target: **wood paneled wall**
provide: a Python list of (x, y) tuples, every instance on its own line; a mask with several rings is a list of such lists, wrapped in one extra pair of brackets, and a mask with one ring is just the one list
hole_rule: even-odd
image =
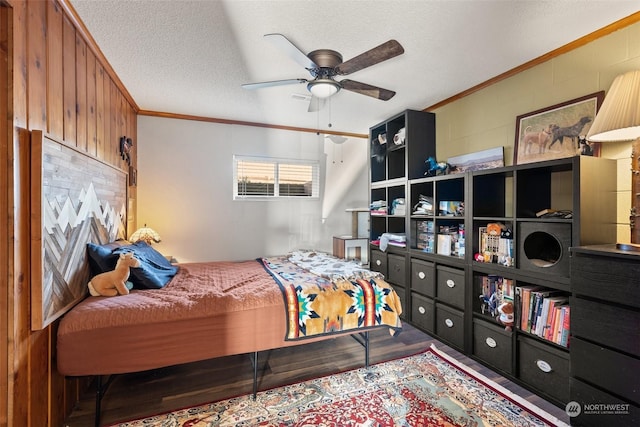
[[(132, 166), (136, 166), (136, 120), (138, 108), (66, 0), (0, 0), (0, 52), (8, 61), (0, 61), (0, 80), (0, 117), (10, 117), (0, 128), (0, 256), (0, 426), (23, 426), (27, 427), (60, 426), (76, 400), (82, 381), (66, 379), (56, 372), (55, 351), (56, 323), (41, 331), (32, 332), (30, 328), (29, 199), (29, 130), (41, 130), (51, 136), (128, 172), (128, 166), (119, 156), (119, 138), (125, 135), (133, 139)], [(134, 220), (129, 226), (135, 226), (135, 187), (129, 187)]]

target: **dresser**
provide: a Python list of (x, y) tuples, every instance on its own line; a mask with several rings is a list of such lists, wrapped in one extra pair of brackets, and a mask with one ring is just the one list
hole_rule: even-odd
[(640, 425), (640, 252), (631, 250), (619, 250), (616, 245), (572, 247), (571, 266), (571, 335), (570, 402), (567, 407), (572, 425), (581, 426), (635, 426)]

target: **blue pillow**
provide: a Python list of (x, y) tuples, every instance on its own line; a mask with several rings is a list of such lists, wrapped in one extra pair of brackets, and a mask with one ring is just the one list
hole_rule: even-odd
[(133, 289), (159, 289), (164, 287), (178, 271), (177, 267), (173, 265), (160, 253), (142, 240), (133, 244), (119, 247), (112, 251), (112, 254), (116, 256), (116, 262), (118, 256), (122, 253), (133, 252), (134, 256), (140, 261), (140, 267), (131, 267), (130, 274), (129, 280), (133, 283)]
[(113, 255), (113, 250), (125, 245), (130, 245), (131, 243), (125, 240), (119, 240), (117, 241), (102, 245), (96, 244), (91, 242), (87, 243), (87, 252), (89, 256), (89, 263), (92, 277), (103, 272), (114, 270), (119, 255)]

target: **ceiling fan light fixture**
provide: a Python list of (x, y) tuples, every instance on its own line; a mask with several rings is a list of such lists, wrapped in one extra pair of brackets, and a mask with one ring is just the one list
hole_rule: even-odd
[(341, 88), (340, 84), (334, 80), (326, 78), (318, 78), (308, 83), (307, 87), (310, 92), (316, 97), (321, 98), (326, 98), (330, 97), (338, 92)]

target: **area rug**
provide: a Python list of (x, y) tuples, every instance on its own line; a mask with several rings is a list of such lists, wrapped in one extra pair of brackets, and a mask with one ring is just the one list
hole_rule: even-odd
[(117, 424), (118, 427), (156, 427), (271, 426), (391, 427), (462, 426), (566, 426), (566, 424), (469, 368), (432, 346), (424, 353), (355, 370), (332, 375), (258, 393), (256, 401), (248, 395), (175, 411), (138, 420)]

